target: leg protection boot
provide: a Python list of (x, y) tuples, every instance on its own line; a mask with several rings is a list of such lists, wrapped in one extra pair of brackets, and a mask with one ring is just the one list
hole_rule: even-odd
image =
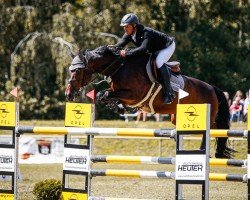
[(171, 76), (170, 72), (168, 68), (164, 63), (159, 69), (161, 76), (161, 82), (163, 89), (163, 99), (165, 104), (171, 104), (173, 100), (174, 96), (174, 92), (171, 86), (170, 81), (170, 76)]

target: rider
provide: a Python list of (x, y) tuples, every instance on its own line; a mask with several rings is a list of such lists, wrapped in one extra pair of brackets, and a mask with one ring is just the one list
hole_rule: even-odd
[(161, 79), (162, 79), (161, 83), (163, 87), (163, 93), (164, 103), (169, 104), (173, 101), (174, 93), (170, 84), (170, 73), (168, 68), (165, 64), (171, 57), (175, 49), (175, 43), (174, 38), (148, 27), (146, 27), (139, 23), (138, 17), (134, 13), (130, 13), (125, 15), (122, 19), (120, 24), (124, 29), (125, 33), (120, 41), (114, 46), (119, 47), (125, 47), (128, 43), (132, 42), (137, 48), (130, 50), (120, 50), (120, 54), (122, 57), (138, 55), (142, 53), (151, 53), (158, 54), (156, 60), (156, 64), (161, 74)]

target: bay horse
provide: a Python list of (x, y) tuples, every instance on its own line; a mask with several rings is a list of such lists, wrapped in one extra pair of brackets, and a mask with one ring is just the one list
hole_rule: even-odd
[[(146, 112), (151, 112), (152, 110), (149, 104), (149, 100), (141, 101), (148, 93), (152, 85), (147, 72), (146, 73), (146, 68), (150, 55), (145, 53), (145, 54), (134, 57), (121, 58), (117, 49), (115, 50), (107, 46), (101, 46), (91, 51), (87, 51), (84, 53), (80, 53), (75, 56), (70, 67), (70, 78), (65, 93), (66, 97), (71, 101), (72, 101), (76, 92), (79, 92), (80, 89), (90, 83), (93, 74), (100, 74), (111, 77), (110, 89), (100, 91), (97, 95), (100, 101), (113, 105), (117, 100), (124, 105), (129, 106), (137, 105), (140, 109)], [(229, 129), (229, 111), (228, 104), (223, 92), (216, 87), (197, 79), (183, 75), (181, 75), (184, 81), (184, 86), (183, 90), (189, 93), (189, 95), (181, 100), (181, 104), (202, 104), (206, 103), (211, 105), (210, 129)], [(155, 113), (176, 115), (177, 98), (170, 104), (163, 104), (163, 95), (161, 90), (156, 96), (152, 104)], [(231, 158), (233, 155), (233, 150), (227, 147), (227, 138), (217, 138), (217, 144), (215, 157), (220, 158)], [(175, 117), (171, 117), (172, 124), (175, 124)]]

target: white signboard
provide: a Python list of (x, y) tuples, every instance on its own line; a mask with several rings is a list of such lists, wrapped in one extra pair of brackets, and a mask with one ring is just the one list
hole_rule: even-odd
[(89, 161), (90, 159), (89, 154), (89, 150), (87, 149), (81, 149), (69, 148), (65, 148), (64, 151), (64, 157), (63, 166), (63, 170), (74, 171), (89, 172)]
[(176, 175), (176, 180), (205, 180), (206, 176), (206, 156), (204, 155), (176, 155), (176, 171), (175, 169)]
[(15, 149), (0, 148), (0, 171), (5, 172), (15, 172)]
[(250, 179), (250, 154), (248, 154), (247, 159), (248, 157), (247, 162), (247, 169), (248, 179)]

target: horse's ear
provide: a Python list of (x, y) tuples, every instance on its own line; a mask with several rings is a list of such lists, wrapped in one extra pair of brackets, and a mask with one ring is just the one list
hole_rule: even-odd
[(76, 52), (72, 51), (70, 51), (70, 55), (72, 59), (78, 55)]
[(78, 55), (80, 59), (80, 60), (86, 64), (87, 62), (85, 57), (84, 54), (80, 53)]
[(79, 50), (78, 53), (78, 55), (84, 55), (85, 57), (86, 53), (84, 50)]

